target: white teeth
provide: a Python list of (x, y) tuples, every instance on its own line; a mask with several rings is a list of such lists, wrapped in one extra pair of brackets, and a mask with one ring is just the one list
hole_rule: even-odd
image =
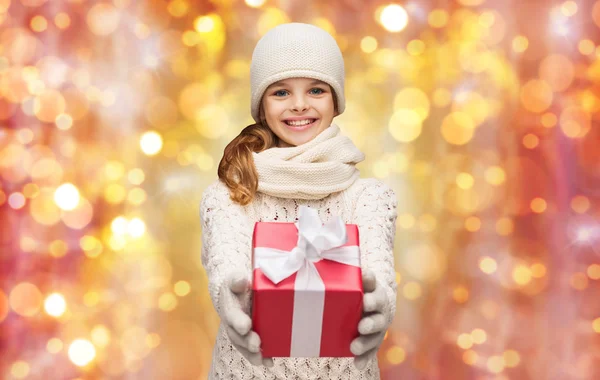
[(301, 126), (309, 124), (314, 120), (316, 119), (306, 119), (308, 120), (291, 121), (287, 121), (285, 122), (289, 125), (296, 126)]

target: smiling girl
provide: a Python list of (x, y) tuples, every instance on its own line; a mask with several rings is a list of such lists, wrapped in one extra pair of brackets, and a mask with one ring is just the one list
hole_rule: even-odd
[[(271, 29), (256, 45), (251, 63), (251, 114), (256, 123), (245, 128), (226, 147), (218, 169), (219, 179), (207, 187), (203, 193), (200, 208), (202, 228), (202, 262), (207, 274), (210, 295), (221, 321), (208, 379), (380, 379), (380, 374), (376, 354), (393, 319), (396, 306), (396, 289), (393, 248), (397, 213), (397, 201), (394, 191), (382, 181), (372, 178), (361, 178), (356, 165), (364, 160), (364, 155), (332, 120), (345, 109), (343, 57), (333, 37), (317, 26), (290, 22)], [(252, 272), (252, 235), (255, 222), (297, 222), (299, 206), (307, 206), (317, 211), (324, 224), (339, 215), (346, 224), (357, 224), (359, 231), (364, 293), (363, 304), (364, 315), (357, 327), (359, 335), (352, 343), (350, 349), (355, 358), (264, 358), (261, 353), (259, 336), (253, 329), (249, 314), (251, 302), (250, 280)]]

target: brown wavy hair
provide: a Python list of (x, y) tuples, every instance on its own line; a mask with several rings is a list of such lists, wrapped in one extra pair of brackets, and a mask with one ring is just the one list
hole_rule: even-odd
[[(218, 167), (218, 177), (229, 188), (231, 200), (243, 206), (247, 205), (253, 200), (258, 188), (258, 174), (254, 164), (252, 152), (260, 152), (279, 145), (280, 139), (269, 127), (264, 116), (261, 99), (261, 106), (259, 110), (259, 122), (246, 127), (225, 147), (223, 156)], [(336, 94), (329, 85), (332, 94), (335, 114), (336, 116), (338, 111)]]

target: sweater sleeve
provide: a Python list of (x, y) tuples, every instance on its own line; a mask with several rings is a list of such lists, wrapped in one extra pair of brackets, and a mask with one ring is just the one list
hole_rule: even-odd
[(229, 274), (235, 271), (241, 271), (248, 274), (249, 279), (251, 272), (251, 250), (253, 226), (243, 207), (230, 199), (228, 188), (222, 182), (218, 181), (207, 187), (202, 196), (200, 208), (200, 214), (202, 233), (202, 249), (201, 260), (208, 277), (208, 288), (214, 306), (219, 316), (223, 319), (223, 305), (219, 304), (219, 297), (224, 280)]
[(386, 318), (388, 327), (392, 322), (396, 308), (396, 299), (397, 289), (394, 259), (394, 240), (396, 228), (397, 210), (397, 199), (394, 190), (383, 182), (377, 181), (368, 187), (359, 195), (354, 214), (354, 223), (358, 225), (362, 268), (371, 270), (375, 273), (378, 285), (384, 288), (388, 297), (388, 301), (383, 313)]

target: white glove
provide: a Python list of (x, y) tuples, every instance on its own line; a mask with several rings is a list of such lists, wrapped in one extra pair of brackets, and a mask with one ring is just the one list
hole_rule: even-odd
[(260, 349), (261, 341), (257, 333), (251, 329), (252, 325), (252, 321), (249, 315), (243, 311), (241, 298), (250, 287), (250, 283), (245, 274), (238, 271), (232, 273), (225, 279), (220, 294), (220, 302), (224, 315), (224, 321), (227, 326), (226, 330), (229, 338), (233, 345), (251, 364), (258, 366), (262, 364), (268, 367), (273, 367), (273, 360), (270, 358), (263, 358)]
[(370, 270), (364, 270), (362, 273), (363, 289), (364, 293), (363, 302), (363, 315), (358, 325), (359, 336), (353, 340), (350, 347), (351, 351), (355, 356), (354, 363), (355, 367), (360, 370), (364, 369), (371, 358), (375, 356), (384, 338), (386, 330), (386, 318), (382, 312), (388, 301), (385, 291), (382, 287), (377, 285), (375, 274)]

